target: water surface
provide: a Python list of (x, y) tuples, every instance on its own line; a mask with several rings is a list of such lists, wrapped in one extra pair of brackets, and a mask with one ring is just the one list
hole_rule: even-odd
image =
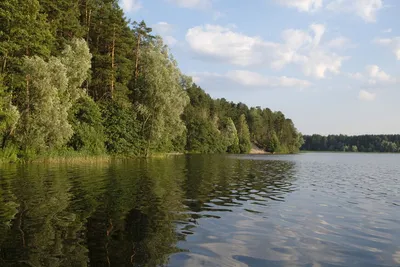
[(0, 165), (0, 266), (240, 266), (400, 266), (400, 155), (374, 154), (311, 153), (298, 155), (278, 156), (180, 156), (163, 159), (117, 161), (113, 163)]

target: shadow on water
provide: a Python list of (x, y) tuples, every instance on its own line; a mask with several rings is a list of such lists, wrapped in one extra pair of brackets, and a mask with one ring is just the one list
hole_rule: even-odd
[(221, 156), (180, 156), (164, 159), (134, 160), (129, 161), (84, 165), (53, 165), (39, 164), (3, 166), (0, 173), (0, 266), (151, 266), (172, 264), (178, 264), (179, 260), (171, 263), (170, 256), (188, 253), (192, 247), (181, 244), (195, 233), (200, 224), (199, 220), (219, 220), (227, 214), (240, 211), (253, 216), (262, 216), (265, 209), (272, 203), (285, 202), (285, 195), (295, 190), (293, 183), (294, 163), (279, 161), (260, 161), (242, 160)]

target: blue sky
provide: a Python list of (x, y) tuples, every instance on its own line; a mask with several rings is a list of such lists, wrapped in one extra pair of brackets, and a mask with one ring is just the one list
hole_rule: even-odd
[(250, 106), (268, 107), (275, 111), (279, 110), (294, 121), (297, 128), (304, 134), (318, 133), (329, 134), (400, 133), (400, 0), (198, 0), (119, 0), (128, 18), (139, 21), (143, 19), (157, 34), (161, 35), (169, 46), (183, 73), (193, 76), (195, 82), (213, 97), (223, 97), (230, 101), (243, 102)]

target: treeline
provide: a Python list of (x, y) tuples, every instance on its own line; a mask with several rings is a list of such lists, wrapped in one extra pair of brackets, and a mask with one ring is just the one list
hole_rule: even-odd
[(308, 135), (304, 136), (304, 143), (301, 148), (301, 150), (312, 151), (332, 151), (355, 152), (400, 152), (400, 135), (361, 135), (357, 136), (337, 135), (333, 135), (325, 136), (314, 134), (316, 135)]
[(14, 160), (18, 158), (30, 158), (40, 155), (59, 155), (78, 152), (87, 155), (111, 154), (148, 155), (155, 152), (248, 153), (252, 142), (269, 152), (297, 152), (303, 140), (291, 121), (280, 112), (273, 112), (269, 109), (249, 108), (243, 104), (235, 104), (222, 99), (213, 100), (199, 87), (192, 83), (191, 78), (182, 74), (167, 47), (159, 36), (154, 36), (151, 29), (143, 22), (131, 22), (126, 19), (116, 0), (29, 0), (4, 0), (0, 4), (0, 157), (4, 160)]

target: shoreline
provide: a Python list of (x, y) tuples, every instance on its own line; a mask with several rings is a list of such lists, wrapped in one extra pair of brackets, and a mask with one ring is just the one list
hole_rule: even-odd
[(123, 155), (109, 155), (105, 154), (99, 155), (75, 155), (61, 156), (63, 155), (57, 156), (40, 156), (36, 158), (32, 159), (19, 159), (16, 161), (9, 161), (0, 159), (0, 165), (5, 164), (14, 164), (37, 163), (48, 163), (52, 164), (57, 163), (101, 163), (110, 162), (114, 160), (139, 159), (146, 159), (163, 158), (172, 156), (185, 155), (186, 153), (173, 152), (171, 153), (155, 153), (146, 157), (145, 156)]

